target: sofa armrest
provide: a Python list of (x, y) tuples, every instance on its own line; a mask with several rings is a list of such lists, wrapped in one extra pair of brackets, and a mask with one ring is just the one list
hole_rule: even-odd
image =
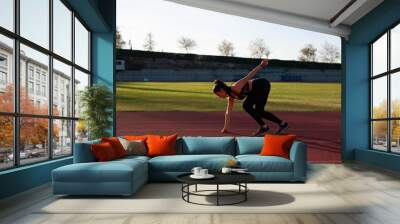
[(292, 145), (290, 152), (290, 159), (293, 163), (294, 169), (293, 173), (294, 173), (293, 177), (295, 181), (304, 181), (306, 180), (307, 166), (307, 145), (304, 143), (299, 141), (295, 141)]
[(91, 150), (91, 145), (94, 144), (98, 143), (99, 142), (92, 141), (90, 142), (76, 143), (74, 144), (73, 163), (78, 163), (95, 162), (96, 160)]

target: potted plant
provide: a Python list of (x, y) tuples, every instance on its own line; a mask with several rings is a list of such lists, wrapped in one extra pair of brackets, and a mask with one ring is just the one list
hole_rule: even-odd
[[(88, 136), (89, 140), (97, 139), (103, 137), (107, 137), (111, 135), (108, 130), (112, 124), (111, 118), (112, 114), (113, 103), (112, 94), (108, 87), (104, 85), (100, 84), (96, 84), (85, 88), (80, 94), (80, 100), (79, 105), (83, 111), (81, 116), (88, 131)], [(79, 124), (83, 124), (82, 122)]]

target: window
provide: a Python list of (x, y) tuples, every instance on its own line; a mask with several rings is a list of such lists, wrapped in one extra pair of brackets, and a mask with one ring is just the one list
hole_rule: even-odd
[(54, 147), (53, 153), (53, 157), (58, 157), (62, 156), (69, 155), (72, 153), (72, 121), (70, 120), (64, 120), (56, 119), (58, 120), (53, 120), (53, 149)]
[(29, 79), (32, 80), (34, 79), (34, 70), (32, 66), (29, 66), (28, 75), (29, 73)]
[(28, 84), (28, 92), (29, 94), (33, 94), (34, 92), (34, 83), (31, 81), (29, 81)]
[(371, 59), (371, 91), (371, 149), (396, 153), (400, 153), (400, 67), (400, 25), (398, 25), (391, 29), (390, 29), (370, 45)]
[[(66, 2), (62, 0), (0, 0), (0, 133), (0, 170), (13, 168), (29, 164), (72, 155), (75, 139), (87, 139), (86, 125), (79, 120), (80, 113), (74, 113), (80, 91), (90, 84), (90, 32), (85, 25)], [(17, 78), (19, 87), (15, 88), (15, 78)], [(13, 69), (18, 66), (17, 75)], [(14, 7), (14, 2), (18, 3), (19, 7)], [(20, 94), (15, 94), (16, 89)], [(19, 21), (16, 25), (13, 21)], [(14, 58), (20, 58), (16, 62)], [(14, 95), (20, 97), (14, 99)]]
[(72, 36), (72, 25), (71, 21), (72, 17), (72, 12), (59, 0), (53, 0), (53, 38), (54, 52), (67, 59), (71, 60)]
[(5, 72), (1, 71), (0, 72), (0, 84), (1, 84), (5, 85), (7, 82), (7, 74)]
[(7, 56), (3, 54), (0, 54), (0, 68), (2, 68), (6, 69), (7, 67)]
[(391, 35), (391, 44), (390, 42), (391, 50), (391, 69), (395, 69), (400, 67), (400, 25), (397, 25), (396, 27), (392, 29), (390, 33)]
[(77, 18), (75, 18), (75, 63), (79, 65), (85, 69), (89, 70), (89, 33), (87, 30)]
[(36, 72), (35, 74), (37, 75), (35, 76), (37, 81), (40, 81), (40, 71), (37, 67)]
[(80, 97), (81, 93), (85, 88), (85, 87), (89, 86), (89, 75), (85, 73), (78, 70), (75, 70), (75, 117), (79, 117), (81, 113), (80, 102)]
[(48, 119), (41, 118), (22, 117), (20, 120), (20, 139), (19, 143), (20, 145), (19, 149), (20, 163), (25, 164), (42, 161), (42, 160), (46, 160), (49, 158), (48, 143)]
[(8, 84), (7, 77), (8, 64), (7, 55), (4, 54), (0, 52), (0, 91), (5, 93), (7, 85)]
[(46, 86), (42, 85), (42, 90), (41, 88), (42, 91), (41, 92), (42, 96), (46, 97)]
[[(80, 100), (80, 94), (85, 88), (85, 87), (89, 86), (89, 75), (83, 72), (76, 70), (75, 73), (75, 84), (74, 82), (75, 88), (75, 117), (79, 117), (81, 113)], [(88, 138), (88, 134), (87, 127), (85, 122), (81, 120), (80, 120), (75, 123), (75, 141), (77, 142), (86, 141)]]
[[(36, 84), (36, 95), (39, 96), (40, 94), (40, 84)], [(32, 95), (31, 97), (33, 97)]]
[(14, 24), (13, 20), (14, 16), (14, 0), (1, 0), (0, 3), (0, 26), (11, 31), (15, 30), (14, 29)]
[(6, 116), (0, 115), (0, 122), (1, 126), (0, 131), (0, 136), (2, 137), (0, 140), (0, 169), (4, 169), (12, 167), (14, 164), (14, 152), (13, 147), (14, 149), (13, 140), (14, 136), (13, 129), (14, 129), (13, 118), (12, 116)]
[(49, 13), (45, 13), (49, 11), (49, 0), (34, 0), (36, 1), (28, 0), (20, 0), (20, 34), (25, 38), (47, 49), (49, 48)]
[[(72, 70), (71, 66), (69, 66), (59, 61), (54, 59), (53, 62), (54, 69), (53, 70), (53, 80), (54, 78), (53, 85), (54, 96), (53, 103), (53, 114), (56, 115), (60, 115), (64, 117), (66, 116), (68, 117), (72, 117), (72, 108), (69, 106), (73, 103), (69, 101), (66, 106), (64, 96), (68, 96), (70, 101), (72, 101), (72, 96), (71, 98), (72, 93), (70, 89), (68, 89), (68, 90), (64, 88), (65, 83), (69, 83), (72, 84)], [(64, 106), (67, 108), (65, 112), (66, 113), (60, 113), (60, 107), (61, 107)], [(58, 101), (58, 100), (60, 96), (60, 101)]]
[[(14, 84), (13, 79), (14, 74), (13, 69), (11, 63), (13, 56), (14, 45), (13, 40), (5, 36), (0, 33), (0, 77), (0, 112), (7, 112), (9, 113), (14, 111)], [(0, 13), (4, 10), (0, 8)], [(0, 20), (2, 19), (2, 15), (0, 15)], [(1, 5), (4, 3), (0, 3), (0, 7)], [(1, 140), (1, 135), (0, 138)]]

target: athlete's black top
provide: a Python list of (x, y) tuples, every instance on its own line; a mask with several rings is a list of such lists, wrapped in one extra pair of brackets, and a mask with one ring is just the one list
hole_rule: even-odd
[(243, 87), (238, 95), (237, 93), (236, 93), (231, 90), (231, 86), (230, 89), (231, 91), (228, 92), (228, 95), (236, 99), (241, 100), (242, 100), (247, 97), (250, 91), (249, 88), (249, 82), (247, 82)]

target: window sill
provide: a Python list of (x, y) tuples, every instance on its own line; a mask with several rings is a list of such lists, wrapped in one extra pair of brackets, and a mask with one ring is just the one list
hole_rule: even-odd
[(382, 151), (367, 149), (363, 148), (365, 149), (356, 149), (355, 152), (355, 160), (358, 161), (366, 163), (372, 165), (398, 172), (400, 171), (400, 166), (397, 164), (400, 164), (400, 154), (386, 152)]
[(72, 160), (73, 156), (66, 156), (68, 157), (64, 157), (57, 159), (49, 160), (32, 164), (22, 166), (13, 168), (5, 169), (7, 170), (0, 171), (0, 176), (16, 172), (19, 172), (25, 170), (31, 169), (33, 168), (42, 166), (60, 162), (68, 160)]

